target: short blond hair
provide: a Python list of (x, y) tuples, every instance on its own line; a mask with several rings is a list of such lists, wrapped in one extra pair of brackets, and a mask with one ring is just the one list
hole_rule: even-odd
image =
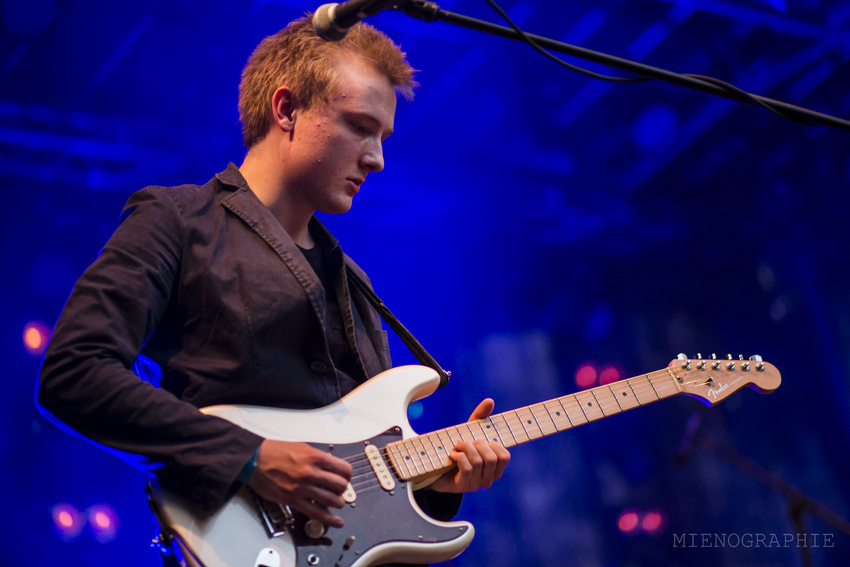
[(384, 34), (368, 24), (360, 23), (352, 27), (344, 39), (338, 42), (328, 42), (317, 37), (309, 14), (292, 22), (279, 32), (264, 39), (253, 52), (243, 70), (239, 90), (239, 113), (243, 128), (243, 142), (249, 149), (264, 138), (269, 130), (272, 118), (271, 97), (280, 86), (287, 86), (292, 93), (294, 104), (307, 110), (319, 101), (327, 101), (332, 94), (342, 88), (335, 68), (340, 54), (347, 53), (360, 57), (386, 76), (397, 91), (410, 101), (417, 84), (413, 77), (415, 72), (398, 46)]

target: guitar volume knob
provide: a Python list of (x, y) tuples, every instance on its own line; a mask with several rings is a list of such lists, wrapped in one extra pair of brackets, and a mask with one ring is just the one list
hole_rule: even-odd
[(326, 526), (321, 522), (315, 519), (311, 519), (306, 522), (304, 526), (304, 531), (307, 536), (312, 539), (318, 539), (322, 537), (326, 532)]

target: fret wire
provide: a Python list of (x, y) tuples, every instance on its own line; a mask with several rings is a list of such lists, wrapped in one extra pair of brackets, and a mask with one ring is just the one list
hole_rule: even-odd
[(484, 436), (484, 440), (489, 442), (489, 436), (487, 432), (482, 423), (482, 420), (475, 420), (474, 422), (470, 422), (470, 423), (474, 423), (480, 428), (482, 433)]
[[(430, 432), (420, 436), (420, 438), (425, 437), (429, 442), (434, 450), (434, 454), (441, 462), (443, 460), (439, 458), (440, 453), (439, 452), (438, 445), (435, 444), (432, 436), (434, 432)], [(425, 451), (428, 451), (427, 446)], [(424, 441), (423, 444), (424, 446)]]
[[(571, 403), (580, 410), (578, 417), (584, 416), (585, 422), (580, 422), (576, 425), (580, 425), (588, 422), (588, 420), (585, 413), (581, 407), (581, 405), (577, 398), (575, 394), (572, 395), (567, 396), (563, 397), (568, 399), (566, 400)], [(569, 416), (572, 423), (576, 423), (572, 420), (572, 416)], [(567, 404), (563, 406), (567, 409)]]
[(518, 410), (513, 410), (513, 413), (525, 433), (527, 440), (531, 440), (531, 437), (528, 432), (522, 419), (519, 415), (517, 411)]
[[(394, 442), (387, 447), (391, 445), (393, 446), (389, 449), (398, 455), (394, 461), (402, 463), (396, 467), (400, 468), (402, 464), (407, 470), (407, 478), (411, 478), (414, 476), (408, 464), (404, 459), (396, 443)], [(402, 471), (399, 470), (399, 474), (403, 476)]]
[(561, 400), (567, 396), (564, 396), (556, 398), (556, 400), (561, 407), (570, 424), (570, 428), (575, 427), (575, 425), (572, 421), (571, 416), (570, 418), (569, 413)]
[[(430, 438), (428, 434), (423, 434), (418, 436), (419, 441), (429, 460), (436, 470), (439, 466), (434, 463), (433, 457), (436, 453), (436, 448)], [(429, 444), (431, 448), (429, 450)]]
[[(416, 476), (428, 472), (425, 463), (421, 458), (414, 442), (413, 442), (411, 438), (404, 440), (404, 445), (408, 452), (410, 459), (416, 470)], [(419, 464), (424, 471), (420, 472), (420, 468)]]
[[(438, 459), (440, 463), (440, 468), (444, 468), (453, 462), (448, 458), (447, 451), (444, 445), (437, 432), (431, 432), (426, 435), (431, 443), (431, 444), (435, 446), (435, 454)], [(434, 439), (435, 435), (439, 444), (435, 444)], [(447, 463), (446, 461), (450, 461)]]
[(448, 427), (450, 428), (445, 428), (444, 430), (449, 438), (453, 447), (457, 444), (458, 441), (455, 441), (451, 434), (451, 429), (455, 427)]
[(648, 373), (647, 376), (646, 374), (647, 380), (652, 387), (653, 390), (658, 398), (659, 399), (661, 399), (661, 396), (659, 395), (657, 390), (649, 377)]
[[(454, 448), (455, 444), (452, 440), (449, 434), (447, 429), (441, 429), (436, 432), (438, 437), (446, 451), (446, 457)], [(450, 443), (446, 443), (443, 435), (447, 437)]]
[[(467, 441), (471, 437), (474, 441), (474, 437), (471, 431), (465, 423), (455, 426), (459, 433), (462, 441)], [(464, 428), (467, 434), (465, 437), (463, 433)]]
[(595, 388), (591, 389), (590, 390), (590, 391), (597, 404), (597, 406), (602, 413), (602, 417), (607, 417), (607, 415), (604, 410), (604, 409), (599, 401), (598, 397), (597, 397), (595, 392)]
[(632, 382), (633, 379), (627, 379), (626, 381), (633, 393), (635, 397), (635, 398), (638, 402), (638, 404), (642, 406), (643, 404)]
[[(423, 456), (427, 457), (431, 465), (433, 471), (437, 468), (434, 464), (430, 456), (423, 443), (419, 437), (415, 437), (411, 439), (416, 447), (416, 441), (418, 441), (420, 446), (416, 448), (421, 458)], [(423, 465), (427, 472), (433, 472), (430, 470), (428, 470), (427, 464), (424, 459), (420, 459), (423, 461)]]
[(493, 419), (494, 416), (490, 416), (486, 419), (488, 419), (494, 431), (495, 431), (499, 441), (504, 447), (506, 445), (505, 444), (499, 431)]
[[(542, 431), (539, 426), (536, 422), (537, 421), (531, 410), (529, 406), (517, 409), (517, 414), (521, 410), (528, 413), (532, 419), (527, 419), (527, 417), (522, 418), (524, 428), (526, 423), (528, 424), (527, 431), (533, 431), (532, 425), (537, 425), (537, 430), (541, 432), (541, 435), (539, 436), (532, 437), (532, 433), (528, 433), (529, 440), (539, 439), (542, 435)], [(531, 423), (533, 419), (534, 423)]]
[[(642, 383), (637, 385), (637, 390), (635, 389), (636, 385), (632, 383), (632, 380), (640, 380), (643, 382), (645, 382), (642, 377), (638, 377), (634, 378), (629, 378), (628, 382), (636, 396), (641, 405), (644, 405), (640, 398), (640, 394), (638, 392), (641, 388), (641, 386), (644, 386), (643, 390), (647, 390), (646, 385)], [(650, 402), (653, 400), (648, 400), (646, 401)]]
[[(621, 412), (622, 410), (610, 384), (606, 384), (597, 388), (598, 398), (605, 400), (599, 404), (606, 405), (610, 408), (607, 412), (603, 406), (603, 410), (606, 414), (606, 416)], [(614, 404), (609, 404), (613, 398)]]
[[(550, 422), (552, 423), (553, 433), (559, 431), (557, 426), (545, 406), (545, 402), (540, 402), (533, 405), (532, 408), (532, 412), (538, 420), (538, 423), (545, 417), (549, 418)], [(535, 410), (536, 407), (539, 411), (542, 407), (542, 409), (545, 413), (544, 415), (543, 413), (539, 419)], [(541, 425), (541, 430), (544, 436), (549, 435), (543, 431)], [(544, 418), (544, 423), (546, 423), (545, 420)], [(548, 428), (548, 422), (547, 425)]]
[(551, 410), (547, 404), (552, 402), (553, 401), (557, 401), (557, 399), (553, 400), (548, 401), (550, 402), (544, 402), (543, 405), (547, 412), (548, 412), (550, 419), (552, 419), (553, 423), (555, 426), (555, 430), (559, 432), (563, 430), (559, 428), (558, 423), (557, 423), (552, 415), (552, 411)]
[(586, 411), (584, 410), (583, 405), (579, 399), (578, 401), (577, 394), (574, 394), (573, 397), (578, 403), (578, 406), (581, 410), (585, 417), (587, 423), (591, 421), (588, 416)]
[(508, 428), (507, 429), (514, 441), (514, 445), (518, 445), (519, 443), (514, 434), (505, 416), (504, 412), (497, 415), (497, 417), (500, 417), (504, 426)]
[(617, 396), (613, 389), (612, 384), (608, 384), (608, 387), (613, 397), (619, 408), (620, 412), (624, 411), (622, 406), (619, 401)]
[[(477, 439), (475, 439), (475, 434), (472, 430), (468, 423), (465, 422), (461, 424), (464, 427), (466, 427), (466, 430), (469, 431), (469, 436), (473, 438), (472, 439), (473, 441), (477, 441)], [(463, 440), (466, 441), (466, 439)]]
[(529, 411), (537, 426), (541, 433), (541, 437), (546, 435), (539, 420), (536, 415), (534, 411), (534, 407), (538, 404), (533, 404), (535, 405), (528, 406)]

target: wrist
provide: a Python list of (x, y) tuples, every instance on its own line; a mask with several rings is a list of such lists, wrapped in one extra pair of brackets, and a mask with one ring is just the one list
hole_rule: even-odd
[(260, 450), (259, 446), (252, 456), (244, 466), (236, 478), (236, 481), (246, 485), (248, 484), (255, 469), (256, 469), (258, 456)]

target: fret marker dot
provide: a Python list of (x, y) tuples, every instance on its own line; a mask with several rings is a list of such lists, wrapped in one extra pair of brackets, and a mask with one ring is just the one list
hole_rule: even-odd
[(487, 430), (488, 429), (492, 427), (489, 425), (486, 426)]
[(592, 403), (590, 402), (587, 403), (588, 407), (592, 407)]
[(621, 394), (625, 397), (628, 395), (626, 394), (628, 393), (624, 392)]
[(424, 456), (426, 454), (424, 453), (426, 452), (422, 451), (421, 450), (420, 455)]
[(528, 420), (527, 423), (530, 424), (532, 423), (531, 420)]
[(556, 415), (559, 416), (562, 414), (560, 412), (556, 412)]

